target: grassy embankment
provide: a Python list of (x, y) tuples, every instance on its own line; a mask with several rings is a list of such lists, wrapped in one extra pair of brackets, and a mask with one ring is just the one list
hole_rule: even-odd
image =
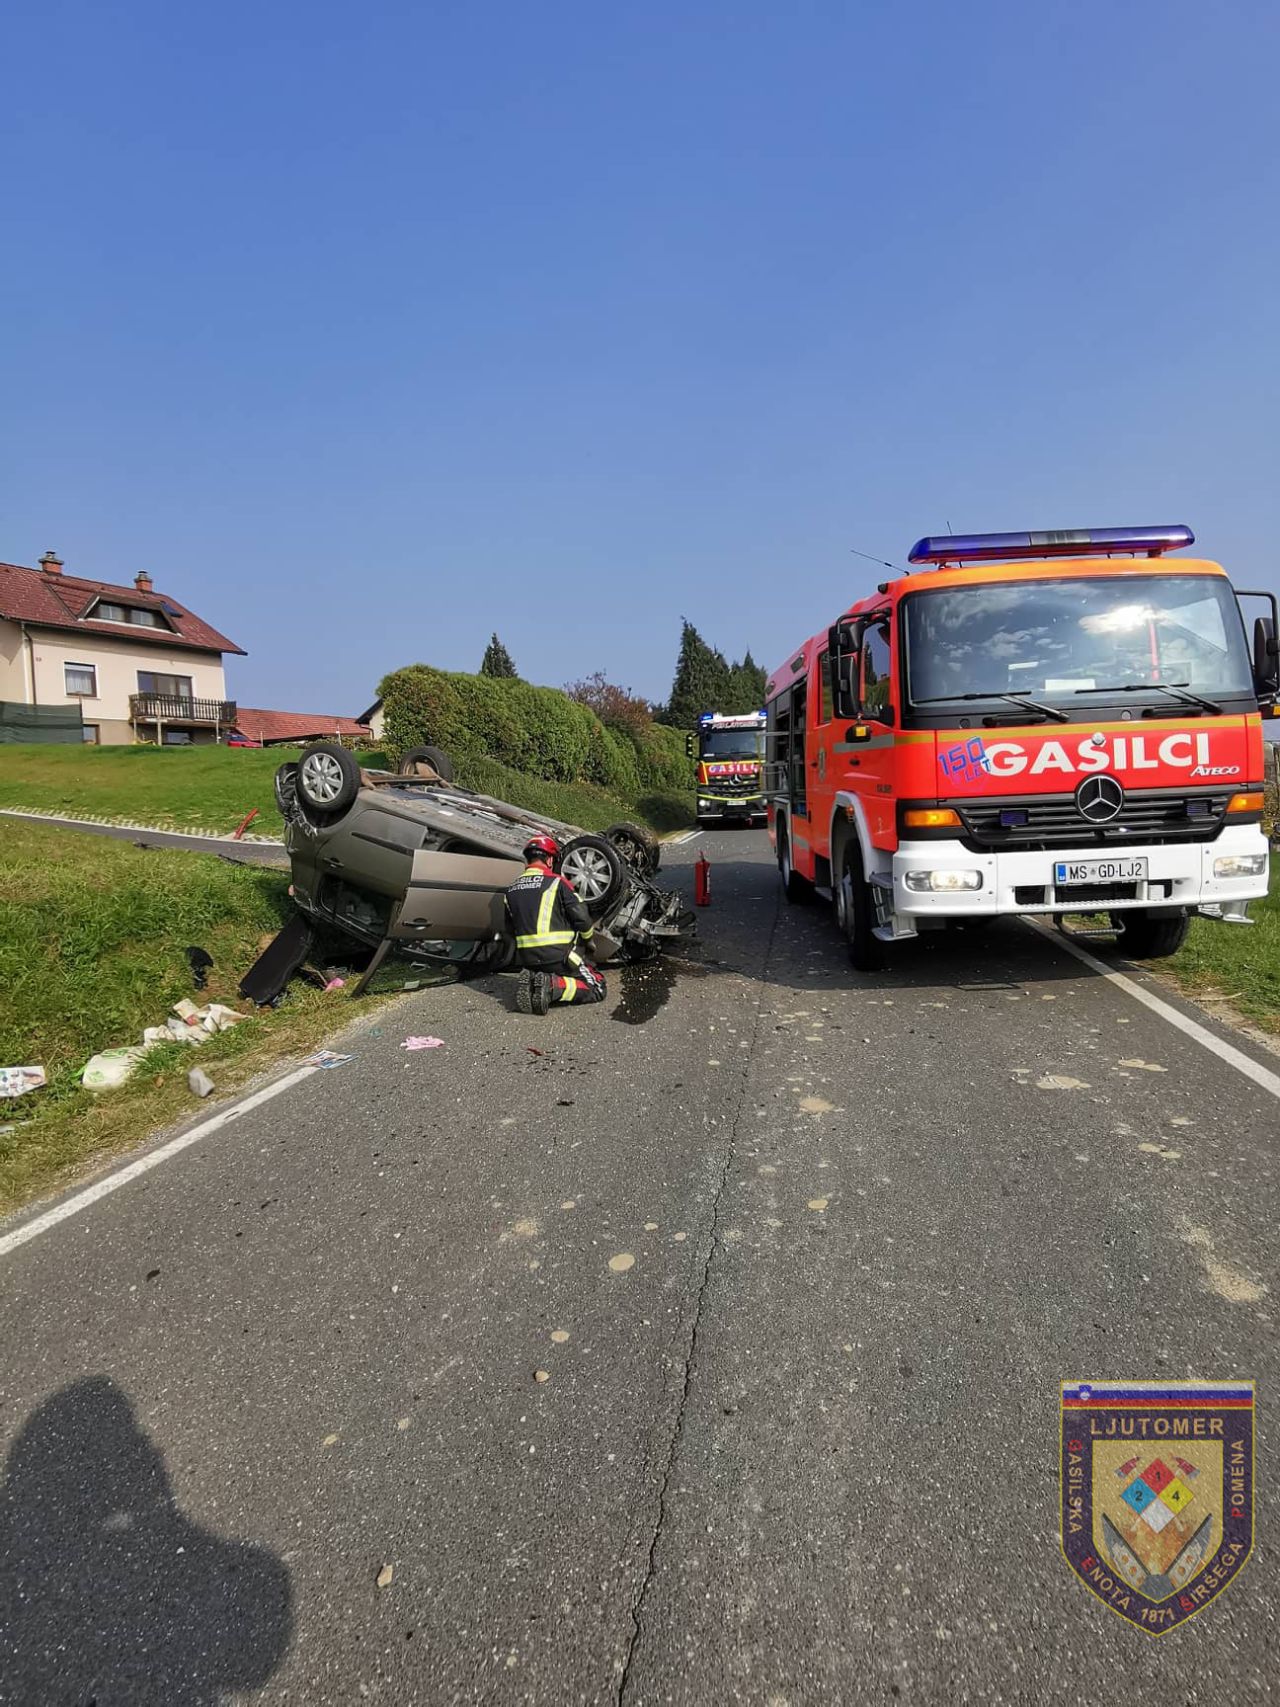
[[(258, 812), (249, 833), (275, 837), (283, 830), (272, 792), (272, 779), (280, 762), (297, 756), (297, 749), (232, 749), (209, 746), (167, 749), (140, 747), (0, 746), (0, 806), (142, 823), (156, 827), (230, 833), (255, 806)], [(457, 782), (538, 812), (596, 831), (622, 819), (641, 820), (662, 831), (691, 823), (692, 795), (650, 793), (628, 799), (589, 784), (544, 782), (485, 759), (460, 759)], [(361, 762), (382, 769), (382, 754), (360, 754)]]
[[(198, 1106), (186, 1083), (187, 1069), (198, 1061), (222, 1092), (284, 1055), (313, 1047), (351, 1015), (342, 992), (327, 996), (296, 983), (282, 1008), (253, 1017), (197, 1049), (181, 1044), (161, 1046), (123, 1088), (95, 1096), (80, 1087), (78, 1074), (89, 1057), (102, 1048), (138, 1043), (145, 1025), (162, 1023), (171, 1004), (184, 996), (244, 1007), (235, 993), (239, 979), (288, 914), (287, 872), (227, 863), (202, 853), (138, 849), (132, 845), (0, 819), (0, 1064), (43, 1064), (50, 1086), (0, 1106), (0, 1124), (17, 1123), (0, 1137), (0, 1212), (59, 1182), (87, 1159), (110, 1154)], [(215, 961), (206, 994), (196, 994), (183, 950), (190, 944), (205, 947)]]

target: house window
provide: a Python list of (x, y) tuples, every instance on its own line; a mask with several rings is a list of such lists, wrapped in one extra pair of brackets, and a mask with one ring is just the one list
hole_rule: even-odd
[(91, 665), (66, 662), (64, 666), (64, 675), (65, 691), (68, 696), (91, 698), (97, 698), (96, 668)]
[(116, 603), (100, 601), (88, 615), (94, 620), (157, 628), (169, 627), (157, 611), (149, 608), (129, 607)]
[(82, 739), (85, 744), (100, 744), (100, 726), (96, 724), (84, 723), (82, 727)]
[(192, 689), (193, 678), (168, 674), (138, 671), (138, 690), (140, 694), (190, 701), (193, 697)]

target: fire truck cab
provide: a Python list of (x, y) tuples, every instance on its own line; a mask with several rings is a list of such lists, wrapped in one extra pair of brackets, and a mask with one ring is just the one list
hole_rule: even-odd
[[(931, 929), (1008, 914), (1105, 915), (1093, 930), (1117, 935), (1125, 955), (1150, 958), (1175, 952), (1192, 913), (1247, 925), (1247, 903), (1268, 891), (1268, 844), (1262, 828), (1264, 761), (1261, 716), (1275, 714), (1279, 672), (1276, 595), (1235, 592), (1219, 564), (1165, 555), (1195, 542), (1185, 526), (924, 538), (909, 559), (932, 570), (887, 581), (788, 656), (767, 681), (766, 790), (769, 828), (789, 901), (819, 894), (830, 901), (856, 968), (876, 970), (892, 944)], [(1240, 600), (1267, 601), (1253, 625), (1251, 657)]]

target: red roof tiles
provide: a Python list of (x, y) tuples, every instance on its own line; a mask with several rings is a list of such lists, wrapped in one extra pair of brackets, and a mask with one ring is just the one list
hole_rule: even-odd
[[(62, 574), (52, 574), (18, 565), (0, 563), (0, 617), (37, 627), (76, 631), (197, 650), (244, 655), (243, 649), (203, 621), (174, 598), (154, 592), (144, 593), (131, 586), (123, 586)], [(93, 619), (84, 615), (98, 599), (162, 612), (171, 626), (154, 628)]]
[(287, 741), (295, 742), (339, 736), (368, 737), (372, 734), (368, 726), (352, 718), (322, 714), (306, 714), (255, 709), (239, 706), (236, 725), (238, 732), (250, 740), (268, 743)]

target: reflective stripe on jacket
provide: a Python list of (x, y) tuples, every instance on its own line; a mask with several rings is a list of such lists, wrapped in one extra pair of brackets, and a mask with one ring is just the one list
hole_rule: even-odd
[(593, 928), (589, 913), (568, 882), (545, 866), (535, 864), (528, 867), (506, 893), (506, 907), (515, 941), (518, 960), (525, 965), (557, 965), (563, 962), (578, 939), (591, 940)]

